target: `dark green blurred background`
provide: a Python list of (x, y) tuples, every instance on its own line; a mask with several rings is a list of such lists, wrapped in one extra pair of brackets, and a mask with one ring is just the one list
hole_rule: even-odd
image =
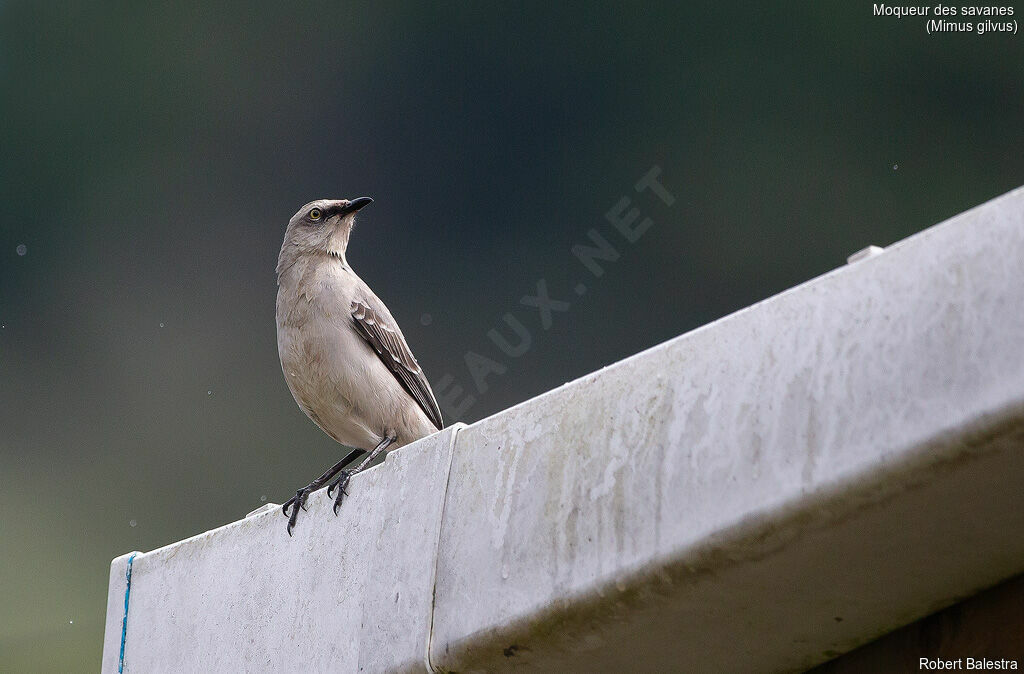
[[(285, 223), (300, 205), (316, 197), (374, 196), (353, 237), (349, 260), (392, 309), (435, 387), (446, 373), (477, 399), (462, 420), (480, 418), (834, 268), (866, 244), (886, 245), (1024, 183), (1024, 36), (925, 33), (923, 20), (872, 17), (870, 2), (617, 5), (454, 6), (269, 4), (42, 3), (6, 1), (0, 11), (0, 671), (96, 671), (100, 655), (109, 559), (128, 550), (149, 550), (239, 518), (266, 499), (278, 503), (340, 456), (341, 450), (296, 409), (279, 370), (274, 329), (275, 263)], [(623, 254), (599, 280), (588, 276), (569, 250), (595, 227)], [(626, 194), (656, 223), (638, 243), (626, 245), (603, 215)], [(485, 335), (511, 311), (534, 335), (530, 352), (515, 360), (502, 356)], [(545, 332), (534, 309), (518, 304), (544, 278), (552, 296), (573, 303)], [(468, 350), (497, 359), (508, 369), (480, 394), (463, 362)], [(654, 164), (677, 199), (671, 208), (631, 187)], [(571, 289), (582, 279), (590, 289), (581, 299)]]

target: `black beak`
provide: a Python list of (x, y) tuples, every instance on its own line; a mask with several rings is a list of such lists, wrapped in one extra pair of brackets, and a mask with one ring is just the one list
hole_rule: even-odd
[(372, 203), (373, 199), (369, 197), (358, 197), (340, 205), (337, 211), (340, 215), (344, 215), (355, 212)]

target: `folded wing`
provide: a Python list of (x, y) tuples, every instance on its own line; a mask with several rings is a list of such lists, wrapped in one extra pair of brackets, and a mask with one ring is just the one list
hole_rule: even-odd
[(357, 332), (370, 344), (384, 364), (388, 367), (405, 389), (416, 401), (433, 424), (440, 430), (443, 426), (441, 412), (427, 379), (411, 351), (398, 325), (383, 306), (376, 308), (372, 307), (370, 302), (356, 299), (352, 302), (351, 313)]

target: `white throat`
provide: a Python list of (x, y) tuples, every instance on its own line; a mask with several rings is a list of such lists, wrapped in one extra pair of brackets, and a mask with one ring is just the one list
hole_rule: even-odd
[(345, 266), (348, 266), (346, 255), (347, 248), (353, 224), (351, 221), (343, 221), (335, 225), (326, 242), (326, 250), (329, 255), (339, 259), (343, 262)]

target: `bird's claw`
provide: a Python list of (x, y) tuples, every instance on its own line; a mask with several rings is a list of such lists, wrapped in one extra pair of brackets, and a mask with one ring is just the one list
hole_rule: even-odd
[(348, 495), (346, 488), (350, 478), (354, 473), (349, 470), (342, 470), (334, 481), (329, 484), (327, 493), (329, 497), (336, 488), (338, 492), (333, 505), (334, 514), (337, 515), (339, 509), (342, 503), (344, 496)]
[[(282, 505), (282, 511), (284, 515), (289, 517), (287, 527), (287, 531), (290, 537), (292, 534), (292, 530), (296, 524), (299, 508), (306, 512), (306, 501), (310, 492), (309, 486), (298, 490), (294, 496)], [(289, 516), (288, 508), (291, 507), (291, 513)]]

